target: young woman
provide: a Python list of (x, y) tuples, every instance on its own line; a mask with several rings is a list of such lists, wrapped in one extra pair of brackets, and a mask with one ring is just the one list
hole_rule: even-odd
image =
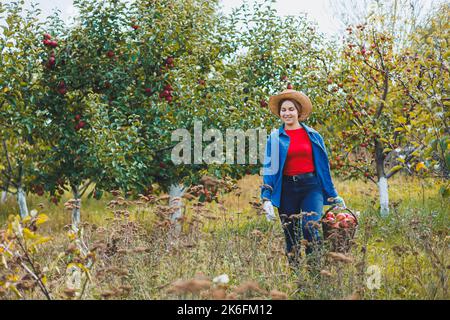
[(275, 218), (273, 206), (277, 207), (284, 231), (286, 240), (286, 251), (290, 262), (299, 255), (302, 236), (307, 242), (305, 250), (308, 255), (320, 244), (320, 237), (316, 222), (321, 218), (323, 205), (339, 205), (345, 208), (345, 202), (337, 193), (331, 178), (328, 155), (321, 135), (316, 131), (303, 123), (309, 116), (313, 108), (309, 98), (303, 93), (288, 88), (276, 96), (270, 96), (269, 103), (270, 110), (284, 122), (279, 129), (272, 132), (268, 138), (266, 146), (265, 159), (263, 167), (263, 184), (261, 192), (261, 196), (267, 219), (271, 220)]

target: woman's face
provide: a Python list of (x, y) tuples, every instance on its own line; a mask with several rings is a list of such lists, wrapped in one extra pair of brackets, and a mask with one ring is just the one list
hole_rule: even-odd
[(298, 111), (293, 102), (289, 100), (285, 100), (282, 104), (280, 108), (280, 116), (283, 122), (287, 125), (295, 124), (298, 120)]

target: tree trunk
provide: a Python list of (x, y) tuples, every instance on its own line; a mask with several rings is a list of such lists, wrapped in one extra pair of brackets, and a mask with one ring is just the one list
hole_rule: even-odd
[(385, 177), (381, 177), (378, 182), (378, 186), (380, 197), (380, 213), (382, 217), (386, 217), (389, 213), (389, 200), (388, 185), (387, 178)]
[(9, 180), (8, 180), (5, 185), (2, 191), (0, 199), (0, 204), (2, 204), (6, 202), (8, 194), (9, 186)]
[(72, 227), (74, 230), (78, 230), (78, 226), (80, 222), (81, 201), (79, 192), (78, 187), (74, 186), (72, 186), (72, 191), (75, 202), (73, 204), (74, 206), (72, 210)]
[(2, 204), (6, 202), (7, 196), (7, 192), (3, 190), (1, 194), (0, 200), (0, 204)]
[(174, 230), (176, 235), (179, 235), (181, 231), (181, 223), (179, 219), (182, 218), (183, 213), (182, 208), (183, 207), (182, 198), (186, 190), (186, 187), (180, 184), (172, 184), (169, 188), (169, 206), (174, 210), (171, 216), (171, 221), (174, 225)]
[(24, 217), (28, 216), (28, 210), (26, 201), (26, 197), (25, 192), (22, 187), (20, 185), (17, 191), (17, 197), (19, 208), (19, 210), (21, 218), (26, 218)]
[(383, 152), (383, 147), (380, 141), (377, 138), (375, 141), (375, 153), (376, 168), (378, 179), (378, 183), (377, 183), (379, 191), (380, 199), (380, 213), (382, 217), (386, 217), (389, 213), (389, 200), (388, 185), (386, 175), (384, 170), (385, 160)]

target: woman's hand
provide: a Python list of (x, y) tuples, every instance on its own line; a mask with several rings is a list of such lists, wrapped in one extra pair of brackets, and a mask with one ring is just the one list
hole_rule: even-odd
[(266, 213), (266, 217), (267, 221), (274, 221), (276, 217), (275, 218), (274, 208), (271, 202), (272, 201), (266, 200), (263, 204), (263, 208)]
[(346, 208), (346, 206), (345, 202), (343, 198), (339, 196), (338, 196), (334, 198), (333, 199), (334, 203), (340, 206), (341, 207)]

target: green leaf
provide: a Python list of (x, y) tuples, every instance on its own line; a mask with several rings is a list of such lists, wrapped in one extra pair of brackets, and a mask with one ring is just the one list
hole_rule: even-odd
[(449, 167), (450, 169), (450, 152), (448, 153), (446, 153), (445, 158), (445, 163), (448, 169)]
[(450, 188), (449, 188), (445, 186), (441, 186), (440, 191), (439, 189), (439, 194), (444, 198), (448, 198), (450, 195)]
[(388, 174), (391, 174), (398, 171), (402, 169), (404, 167), (401, 165), (397, 165), (392, 168), (391, 169)]
[(406, 122), (406, 118), (402, 116), (399, 116), (397, 119), (398, 122), (402, 124), (405, 124)]

